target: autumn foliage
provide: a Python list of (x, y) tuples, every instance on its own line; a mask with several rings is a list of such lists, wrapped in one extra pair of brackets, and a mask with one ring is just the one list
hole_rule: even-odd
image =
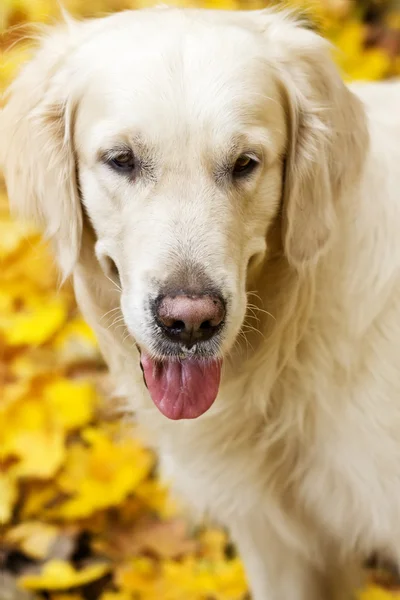
[[(124, 403), (109, 399), (107, 376), (93, 334), (78, 314), (70, 286), (61, 287), (49, 251), (32, 225), (16, 222), (9, 217), (5, 190), (0, 186), (0, 567), (0, 599), (97, 600), (245, 600), (246, 583), (242, 565), (225, 533), (210, 526), (192, 526), (185, 508), (172, 499), (157, 477), (155, 457), (142, 442), (134, 421), (124, 414)], [(400, 16), (391, 2), (356, 2), (352, 0), (314, 0), (309, 15), (338, 47), (336, 57), (346, 79), (382, 79), (400, 73)], [(4, 23), (0, 85), (6, 87), (21, 62), (29, 56), (33, 23), (49, 22), (58, 12), (56, 0), (0, 0), (0, 23)], [(153, 4), (148, 0), (70, 0), (63, 3), (73, 14), (86, 16)], [(375, 572), (372, 586), (360, 592), (361, 600), (389, 600), (395, 598), (397, 582), (388, 573)], [(242, 2), (231, 0), (208, 0), (198, 5), (227, 8), (263, 6), (258, 0)], [(289, 4), (306, 5), (304, 0), (292, 0)]]

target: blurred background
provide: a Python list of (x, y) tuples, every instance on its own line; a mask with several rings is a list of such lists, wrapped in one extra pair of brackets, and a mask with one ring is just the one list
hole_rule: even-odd
[[(167, 487), (157, 479), (156, 457), (142, 444), (132, 416), (127, 415), (123, 399), (110, 398), (108, 377), (91, 331), (79, 316), (70, 286), (58, 288), (58, 276), (47, 247), (33, 226), (9, 218), (5, 186), (0, 174), (0, 600), (245, 600), (247, 591), (242, 565), (225, 533), (209, 524), (193, 527), (184, 507), (169, 495)], [(324, 35), (336, 44), (335, 57), (346, 80), (380, 80), (400, 75), (400, 0), (292, 0), (284, 3), (304, 9)], [(0, 0), (0, 89), (5, 90), (21, 64), (29, 57), (32, 38), (39, 23), (52, 23), (60, 14), (57, 0)], [(127, 8), (139, 8), (155, 4), (147, 0), (64, 0), (63, 6), (76, 17), (92, 17)], [(400, 595), (400, 584), (395, 575), (372, 560), (369, 571), (370, 585), (359, 593), (360, 600), (392, 600)], [(261, 8), (269, 4), (258, 0), (181, 0), (175, 4), (224, 9)]]

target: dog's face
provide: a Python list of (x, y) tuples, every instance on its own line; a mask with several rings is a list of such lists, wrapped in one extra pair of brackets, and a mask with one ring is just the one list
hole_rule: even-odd
[[(337, 173), (330, 173), (324, 161), (331, 151), (324, 124), (311, 102), (310, 96), (321, 102), (320, 95), (329, 87), (324, 79), (321, 90), (315, 89), (312, 78), (319, 74), (336, 78), (327, 92), (335, 97), (338, 78), (328, 61), (302, 65), (308, 52), (307, 39), (315, 45), (318, 38), (284, 19), (272, 23), (271, 37), (279, 26), (298, 36), (298, 65), (287, 66), (289, 58), (279, 37), (267, 51), (264, 31), (250, 15), (172, 11), (164, 10), (125, 14), (85, 25), (70, 24), (69, 45), (63, 40), (63, 53), (51, 61), (50, 52), (60, 40), (55, 34), (52, 48), (43, 48), (25, 78), (34, 77), (43, 62), (42, 92), (28, 109), (19, 107), (24, 74), (17, 83), (7, 110), (35, 122), (25, 135), (25, 143), (43, 155), (47, 177), (29, 157), (27, 166), (20, 157), (9, 163), (9, 195), (23, 194), (30, 197), (49, 229), (54, 228), (58, 253), (64, 266), (78, 260), (82, 224), (81, 207), (91, 222), (96, 239), (94, 251), (104, 271), (104, 279), (111, 278), (121, 289), (121, 307), (126, 327), (142, 351), (142, 363), (150, 393), (162, 412), (171, 418), (194, 417), (205, 412), (214, 400), (219, 386), (221, 360), (235, 342), (246, 314), (248, 274), (266, 258), (268, 228), (279, 212), (282, 216), (282, 246), (294, 265), (315, 259), (328, 240), (334, 219), (332, 190)], [(63, 206), (56, 207), (54, 193), (62, 196)], [(15, 130), (8, 134), (15, 139), (22, 130), (14, 123)], [(5, 113), (2, 128), (14, 117)], [(71, 222), (57, 223), (57, 213)], [(17, 177), (27, 180), (22, 190)], [(321, 158), (321, 167), (312, 163)]]
[(96, 44), (82, 50), (82, 60), (95, 67), (88, 77), (76, 114), (75, 139), (82, 200), (97, 235), (96, 254), (110, 276), (110, 265), (117, 271), (122, 291), (121, 304), (127, 327), (140, 346), (159, 358), (185, 356), (216, 358), (230, 348), (240, 330), (246, 309), (246, 281), (248, 265), (265, 254), (267, 228), (280, 203), (286, 131), (285, 114), (277, 83), (250, 34), (237, 28), (222, 28), (217, 37), (202, 23), (191, 25), (191, 35), (187, 34), (188, 21), (184, 18), (174, 25), (174, 40), (167, 26), (163, 33), (157, 20), (144, 30), (136, 21), (117, 32), (110, 30)]

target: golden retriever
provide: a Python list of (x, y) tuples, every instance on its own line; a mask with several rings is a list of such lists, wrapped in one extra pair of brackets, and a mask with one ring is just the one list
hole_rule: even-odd
[(288, 11), (223, 12), (160, 7), (81, 22), (70, 19), (46, 32), (38, 51), (11, 86), (1, 118), (1, 156), (11, 203), (23, 214), (39, 223), (52, 239), (64, 277), (72, 274), (79, 305), (96, 334), (120, 392), (126, 395), (160, 451), (162, 468), (192, 505), (228, 526), (244, 560), (254, 600), (317, 600), (348, 597), (358, 576), (357, 565), (373, 551), (400, 560), (400, 84), (392, 83), (348, 89), (331, 60), (329, 45)]

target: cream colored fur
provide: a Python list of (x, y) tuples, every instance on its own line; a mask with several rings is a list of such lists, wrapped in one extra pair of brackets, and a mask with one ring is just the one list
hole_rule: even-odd
[[(288, 13), (195, 11), (164, 8), (123, 14), (81, 23), (70, 21), (47, 32), (38, 52), (12, 85), (0, 122), (0, 147), (11, 203), (21, 213), (36, 220), (53, 240), (64, 277), (72, 273), (79, 305), (95, 331), (120, 393), (126, 396), (160, 452), (164, 472), (194, 507), (228, 526), (245, 563), (254, 600), (318, 600), (347, 597), (358, 576), (358, 565), (373, 551), (400, 560), (400, 84), (355, 85), (352, 93), (342, 82), (330, 58), (328, 45)], [(148, 293), (154, 293), (154, 280), (166, 280), (178, 266), (196, 260), (231, 299), (220, 353), (225, 360), (219, 397), (208, 413), (194, 421), (169, 422), (154, 408), (142, 380), (136, 343), (152, 351), (152, 332), (144, 304)], [(128, 183), (101, 161), (102, 152), (120, 140), (128, 141), (152, 159), (153, 177)], [(254, 175), (238, 186), (215, 180), (215, 167), (235, 141), (238, 151), (255, 151), (261, 162)]]

